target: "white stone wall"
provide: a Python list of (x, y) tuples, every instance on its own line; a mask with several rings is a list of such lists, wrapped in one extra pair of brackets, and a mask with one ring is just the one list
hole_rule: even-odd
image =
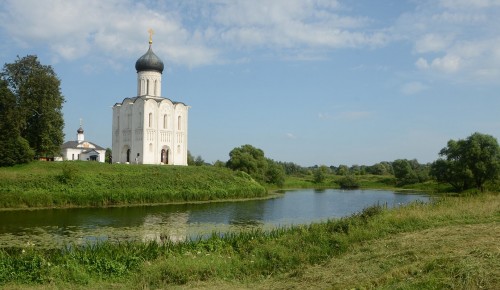
[[(62, 155), (63, 160), (67, 161), (78, 160), (86, 161), (89, 156), (82, 152), (92, 149), (86, 148), (76, 148), (78, 149), (72, 148), (66, 148), (61, 152), (63, 156)], [(99, 158), (97, 161), (101, 162), (105, 162), (105, 150), (100, 150), (94, 149), (95, 151), (99, 153)]]
[(137, 82), (137, 96), (153, 96), (157, 97), (161, 96), (161, 73), (156, 72), (152, 71), (143, 71), (138, 73)]
[(130, 150), (128, 163), (149, 164), (158, 164), (187, 165), (187, 153), (188, 111), (189, 107), (181, 103), (172, 103), (169, 99), (158, 97), (145, 97), (129, 98), (124, 99), (122, 103), (118, 104), (113, 107), (113, 133), (112, 142), (113, 162), (127, 163), (127, 151)]

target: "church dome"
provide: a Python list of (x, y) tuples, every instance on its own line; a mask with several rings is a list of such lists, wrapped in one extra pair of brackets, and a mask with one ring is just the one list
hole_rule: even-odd
[(156, 71), (160, 73), (162, 73), (164, 68), (164, 65), (161, 59), (152, 51), (151, 44), (150, 45), (148, 51), (136, 61), (135, 67), (137, 72), (144, 71)]
[(81, 126), (77, 131), (78, 134), (83, 134), (84, 132), (83, 128)]

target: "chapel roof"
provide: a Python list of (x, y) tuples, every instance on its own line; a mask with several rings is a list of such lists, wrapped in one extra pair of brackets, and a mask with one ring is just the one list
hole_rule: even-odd
[[(82, 147), (82, 143), (84, 142), (72, 141), (68, 141), (64, 143), (63, 143), (61, 147), (61, 149), (84, 149), (84, 147)], [(86, 141), (84, 141), (94, 146), (96, 148), (87, 148), (89, 149), (102, 150), (106, 150), (106, 149), (94, 143)]]

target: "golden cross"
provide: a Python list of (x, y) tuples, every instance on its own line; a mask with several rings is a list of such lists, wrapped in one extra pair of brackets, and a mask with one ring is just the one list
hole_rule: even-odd
[(154, 33), (153, 29), (150, 28), (148, 31), (149, 33), (149, 43), (152, 44), (152, 36)]

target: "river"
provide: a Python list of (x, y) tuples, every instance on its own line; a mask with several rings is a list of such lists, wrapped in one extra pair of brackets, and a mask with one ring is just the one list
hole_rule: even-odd
[(430, 197), (419, 194), (402, 194), (391, 191), (367, 190), (353, 190), (347, 191), (327, 189), (321, 190), (304, 189), (284, 192), (286, 193), (275, 198), (262, 200), (250, 200), (238, 202), (224, 202), (125, 207), (57, 209), (6, 211), (0, 211), (0, 247), (15, 246), (59, 247), (69, 244), (84, 244), (103, 240), (120, 241), (130, 240), (147, 241), (154, 240), (159, 241), (165, 238), (178, 241), (209, 235), (213, 232), (225, 232), (259, 228), (266, 230), (278, 227), (312, 223), (351, 215), (369, 206), (378, 204), (390, 207), (403, 205), (418, 200), (426, 203)]

